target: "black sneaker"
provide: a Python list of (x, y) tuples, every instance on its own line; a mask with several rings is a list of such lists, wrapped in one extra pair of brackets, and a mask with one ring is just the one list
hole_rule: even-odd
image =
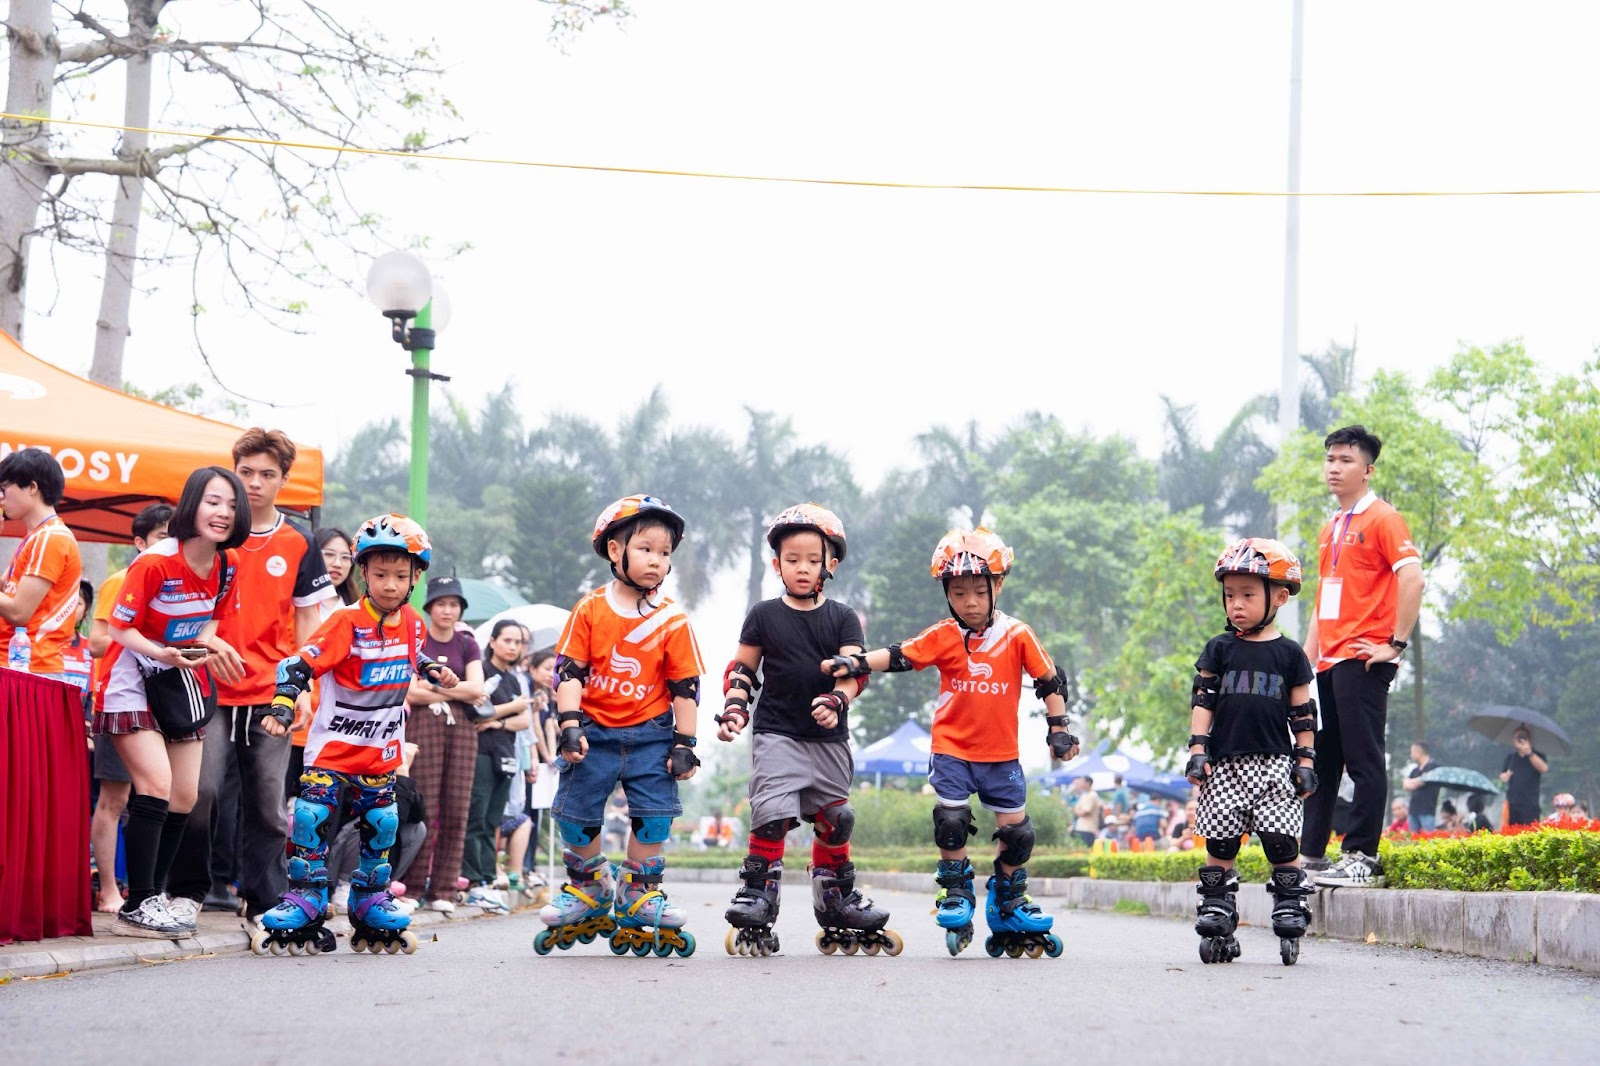
[(1332, 887), (1379, 887), (1385, 880), (1380, 862), (1358, 851), (1345, 853), (1328, 871), (1317, 874), (1314, 878), (1317, 884)]

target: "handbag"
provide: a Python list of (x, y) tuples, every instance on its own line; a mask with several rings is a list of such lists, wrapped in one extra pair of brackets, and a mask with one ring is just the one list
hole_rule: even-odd
[[(157, 666), (142, 656), (135, 656), (143, 680), (147, 705), (160, 730), (168, 740), (184, 740), (203, 728), (218, 708), (218, 694), (208, 670), (203, 666), (192, 669)], [(228, 589), (233, 573), (231, 556), (224, 550), (216, 564), (219, 571), (216, 602), (220, 605)]]

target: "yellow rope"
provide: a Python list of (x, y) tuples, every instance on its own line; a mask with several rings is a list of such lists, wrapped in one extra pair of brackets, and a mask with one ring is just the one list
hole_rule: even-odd
[(401, 150), (289, 141), (236, 135), (178, 131), (0, 112), (0, 119), (25, 123), (46, 123), (122, 132), (136, 132), (165, 137), (399, 158), (417, 161), (465, 163), (548, 169), (738, 181), (893, 189), (1044, 193), (1098, 195), (1265, 198), (1442, 198), (1538, 196), (1584, 196), (1600, 194), (1600, 188), (1562, 188), (1411, 190), (1356, 190), (1310, 191), (1152, 188), (876, 181), (871, 180), (748, 174), (626, 166), (547, 162), (508, 158), (426, 153)]

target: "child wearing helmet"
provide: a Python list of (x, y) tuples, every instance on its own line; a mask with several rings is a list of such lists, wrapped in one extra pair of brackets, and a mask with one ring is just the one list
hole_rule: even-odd
[[(686, 916), (660, 890), (665, 863), (661, 853), (675, 817), (682, 813), (677, 782), (692, 777), (699, 762), (694, 753), (700, 676), (704, 666), (685, 609), (661, 590), (685, 531), (684, 519), (666, 503), (649, 495), (630, 495), (610, 504), (596, 520), (590, 544), (609, 565), (613, 579), (582, 598), (574, 608), (557, 643), (558, 789), (551, 812), (563, 839), (568, 881), (539, 915), (549, 928), (536, 935), (533, 947), (540, 955), (603, 935), (615, 954), (692, 954), (694, 937), (682, 929)], [(606, 800), (621, 781), (633, 827), (616, 887), (617, 871), (602, 852)]]
[(860, 620), (855, 611), (822, 591), (848, 550), (844, 527), (831, 509), (804, 502), (782, 511), (768, 528), (767, 541), (774, 554), (771, 564), (784, 588), (782, 596), (756, 603), (745, 617), (736, 654), (724, 675), (725, 712), (717, 718), (719, 739), (728, 743), (753, 723), (749, 853), (740, 872), (743, 883), (726, 914), (732, 929), (724, 943), (729, 953), (769, 955), (779, 947), (771, 927), (777, 916), (786, 834), (803, 820), (815, 826), (810, 874), (819, 950), (898, 954), (903, 944), (898, 934), (883, 929), (890, 916), (858, 893), (849, 848), (855, 815), (848, 801), (853, 769), (849, 740), (848, 706), (863, 686), (854, 678), (831, 679), (818, 674), (814, 664), (824, 657), (859, 653), (864, 639)]
[(974, 870), (967, 854), (967, 838), (976, 833), (969, 801), (974, 792), (995, 817), (997, 849), (985, 909), (991, 933), (985, 945), (989, 955), (1061, 955), (1061, 940), (1049, 932), (1054, 922), (1027, 896), (1027, 864), (1035, 839), (1026, 810), (1026, 787), (1018, 749), (1018, 710), (1024, 673), (1034, 679), (1034, 694), (1044, 702), (1052, 758), (1071, 759), (1079, 744), (1069, 732), (1065, 698), (1068, 683), (1029, 626), (998, 611), (997, 600), (1015, 554), (995, 533), (981, 527), (948, 532), (935, 547), (929, 571), (943, 586), (950, 618), (936, 623), (911, 640), (867, 653), (824, 660), (822, 670), (834, 677), (863, 676), (871, 670), (891, 672), (938, 667), (941, 687), (932, 724), (930, 782), (937, 796), (933, 817), (934, 838), (941, 855), (937, 870), (936, 921), (946, 932), (947, 949), (955, 956), (973, 940)]
[(1300, 645), (1275, 628), (1275, 614), (1302, 586), (1300, 561), (1279, 541), (1250, 537), (1229, 545), (1215, 564), (1214, 577), (1220, 584), (1227, 631), (1208, 642), (1196, 663), (1191, 713), (1190, 757), (1184, 774), (1199, 787), (1195, 833), (1205, 838), (1210, 863), (1199, 870), (1196, 931), (1201, 937), (1202, 962), (1227, 962), (1238, 956), (1235, 860), (1243, 834), (1254, 834), (1273, 867), (1267, 888), (1274, 901), (1272, 921), (1285, 965), (1294, 963), (1311, 914), (1300, 900), (1312, 893), (1298, 859), (1303, 800), (1316, 790), (1314, 739), (1316, 707), (1310, 696), (1311, 667)]
[(320, 678), (305, 750), (306, 767), (294, 805), (290, 836), (289, 887), (276, 906), (264, 914), (250, 945), (255, 954), (331, 950), (334, 937), (322, 926), (328, 914), (327, 850), (339, 822), (341, 799), (352, 807), (360, 837), (360, 859), (351, 880), (349, 909), (353, 950), (415, 952), (418, 940), (408, 929), (409, 915), (387, 891), (392, 872), (389, 854), (399, 828), (393, 783), (404, 753), (406, 695), (417, 672), (448, 689), (458, 684), (455, 672), (423, 655), (424, 624), (407, 600), (431, 559), (431, 546), (424, 529), (407, 517), (392, 513), (372, 518), (359, 528), (353, 551), (365, 592), (355, 603), (335, 609), (296, 654), (279, 662), (272, 709), (280, 725), (290, 726), (299, 698)]

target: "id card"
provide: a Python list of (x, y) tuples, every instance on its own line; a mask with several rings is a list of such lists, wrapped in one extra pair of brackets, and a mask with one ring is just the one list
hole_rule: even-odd
[(1340, 615), (1340, 606), (1342, 591), (1342, 579), (1335, 577), (1325, 577), (1320, 584), (1318, 616), (1321, 620), (1337, 620)]

